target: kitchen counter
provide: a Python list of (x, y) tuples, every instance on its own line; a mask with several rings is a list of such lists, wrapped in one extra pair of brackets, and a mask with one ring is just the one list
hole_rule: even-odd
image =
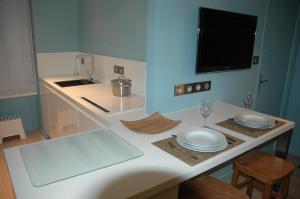
[[(41, 77), (40, 82), (49, 88), (63, 97), (67, 101), (74, 104), (76, 106), (105, 126), (110, 126), (122, 118), (134, 118), (143, 116), (145, 111), (145, 97), (137, 95), (133, 93), (129, 96), (125, 97), (121, 97), (113, 96), (112, 93), (111, 85), (100, 83), (90, 84), (77, 86), (65, 87), (61, 87), (54, 82), (73, 80), (78, 79), (86, 79), (86, 76), (76, 75), (78, 76), (55, 76)], [(106, 109), (111, 112), (107, 113), (100, 109), (96, 106), (81, 98), (83, 97)]]
[[(294, 123), (289, 121), (278, 118), (275, 118), (286, 123), (285, 124), (258, 138), (252, 138), (235, 131), (229, 130), (216, 125), (215, 123), (234, 117), (235, 114), (245, 110), (239, 107), (220, 102), (215, 102), (213, 112), (207, 121), (207, 125), (222, 132), (244, 140), (245, 142), (233, 148), (223, 152), (194, 166), (190, 166), (182, 161), (153, 145), (152, 143), (169, 137), (173, 134), (192, 126), (198, 127), (202, 125), (203, 121), (198, 107), (183, 110), (165, 115), (167, 117), (182, 121), (177, 127), (168, 131), (162, 133), (151, 135), (138, 134), (124, 127), (119, 121), (115, 121), (111, 126), (112, 130), (144, 153), (142, 157), (88, 173), (41, 187), (37, 188), (32, 186), (18, 149), (18, 147), (5, 150), (5, 154), (12, 179), (17, 198), (22, 199), (37, 199), (41, 198), (46, 199), (58, 198), (71, 199), (122, 198), (134, 197), (146, 198), (152, 196), (159, 196), (163, 191), (176, 188), (179, 183), (198, 175), (208, 171), (213, 168), (269, 141), (280, 136), (294, 128)], [(138, 118), (138, 114), (134, 116)], [(141, 114), (142, 118), (145, 115)]]

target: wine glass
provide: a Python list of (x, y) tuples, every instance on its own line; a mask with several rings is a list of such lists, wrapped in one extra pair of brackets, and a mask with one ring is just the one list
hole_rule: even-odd
[(206, 121), (210, 114), (211, 114), (213, 107), (213, 102), (208, 100), (206, 100), (202, 102), (200, 108), (200, 112), (203, 117), (204, 121), (204, 125), (202, 126), (206, 126)]
[(253, 102), (253, 96), (249, 90), (248, 94), (247, 94), (243, 97), (243, 101), (245, 105), (247, 110), (248, 110), (251, 105)]

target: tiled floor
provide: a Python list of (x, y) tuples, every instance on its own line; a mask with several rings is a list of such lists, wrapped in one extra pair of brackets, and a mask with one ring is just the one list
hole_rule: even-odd
[[(9, 139), (5, 140), (3, 144), (0, 144), (0, 186), (0, 199), (16, 199), (13, 189), (10, 176), (8, 170), (5, 159), (3, 151), (6, 147), (7, 148), (39, 141), (44, 140), (43, 136), (38, 132), (34, 132), (32, 133), (27, 135), (27, 137), (25, 140), (21, 140), (17, 137), (13, 137)], [(299, 199), (300, 197), (300, 168), (296, 168), (295, 171), (292, 176), (289, 193), (288, 199)], [(289, 156), (289, 161), (293, 162), (296, 165), (300, 165), (300, 158), (298, 157), (293, 156)], [(261, 197), (261, 193), (257, 191), (255, 191), (253, 195), (252, 199), (260, 199)]]

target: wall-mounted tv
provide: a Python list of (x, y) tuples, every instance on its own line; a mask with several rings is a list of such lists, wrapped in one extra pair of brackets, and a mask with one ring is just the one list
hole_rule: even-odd
[(257, 16), (242, 14), (199, 7), (198, 32), (198, 38), (196, 72), (197, 74), (202, 73), (218, 71), (234, 70), (239, 69), (251, 68), (257, 21)]

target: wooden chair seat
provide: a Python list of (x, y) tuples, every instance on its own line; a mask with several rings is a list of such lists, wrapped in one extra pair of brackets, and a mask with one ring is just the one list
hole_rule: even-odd
[(188, 181), (184, 183), (180, 186), (179, 193), (179, 199), (249, 199), (247, 195), (234, 187), (227, 184), (226, 183), (209, 176), (201, 176), (201, 177), (191, 180)]
[[(234, 160), (234, 171), (231, 184), (237, 188), (241, 188), (247, 185), (247, 194), (251, 199), (253, 188), (253, 186), (256, 180), (263, 185), (262, 191), (264, 199), (269, 199), (272, 195), (278, 198), (286, 198), (288, 193), (289, 181), (291, 175), (294, 169), (294, 165), (287, 161), (279, 158), (274, 155), (269, 154), (264, 152), (255, 150), (248, 153)], [(247, 180), (239, 184), (239, 178), (242, 174)], [(276, 190), (274, 189), (275, 185), (277, 186)]]

